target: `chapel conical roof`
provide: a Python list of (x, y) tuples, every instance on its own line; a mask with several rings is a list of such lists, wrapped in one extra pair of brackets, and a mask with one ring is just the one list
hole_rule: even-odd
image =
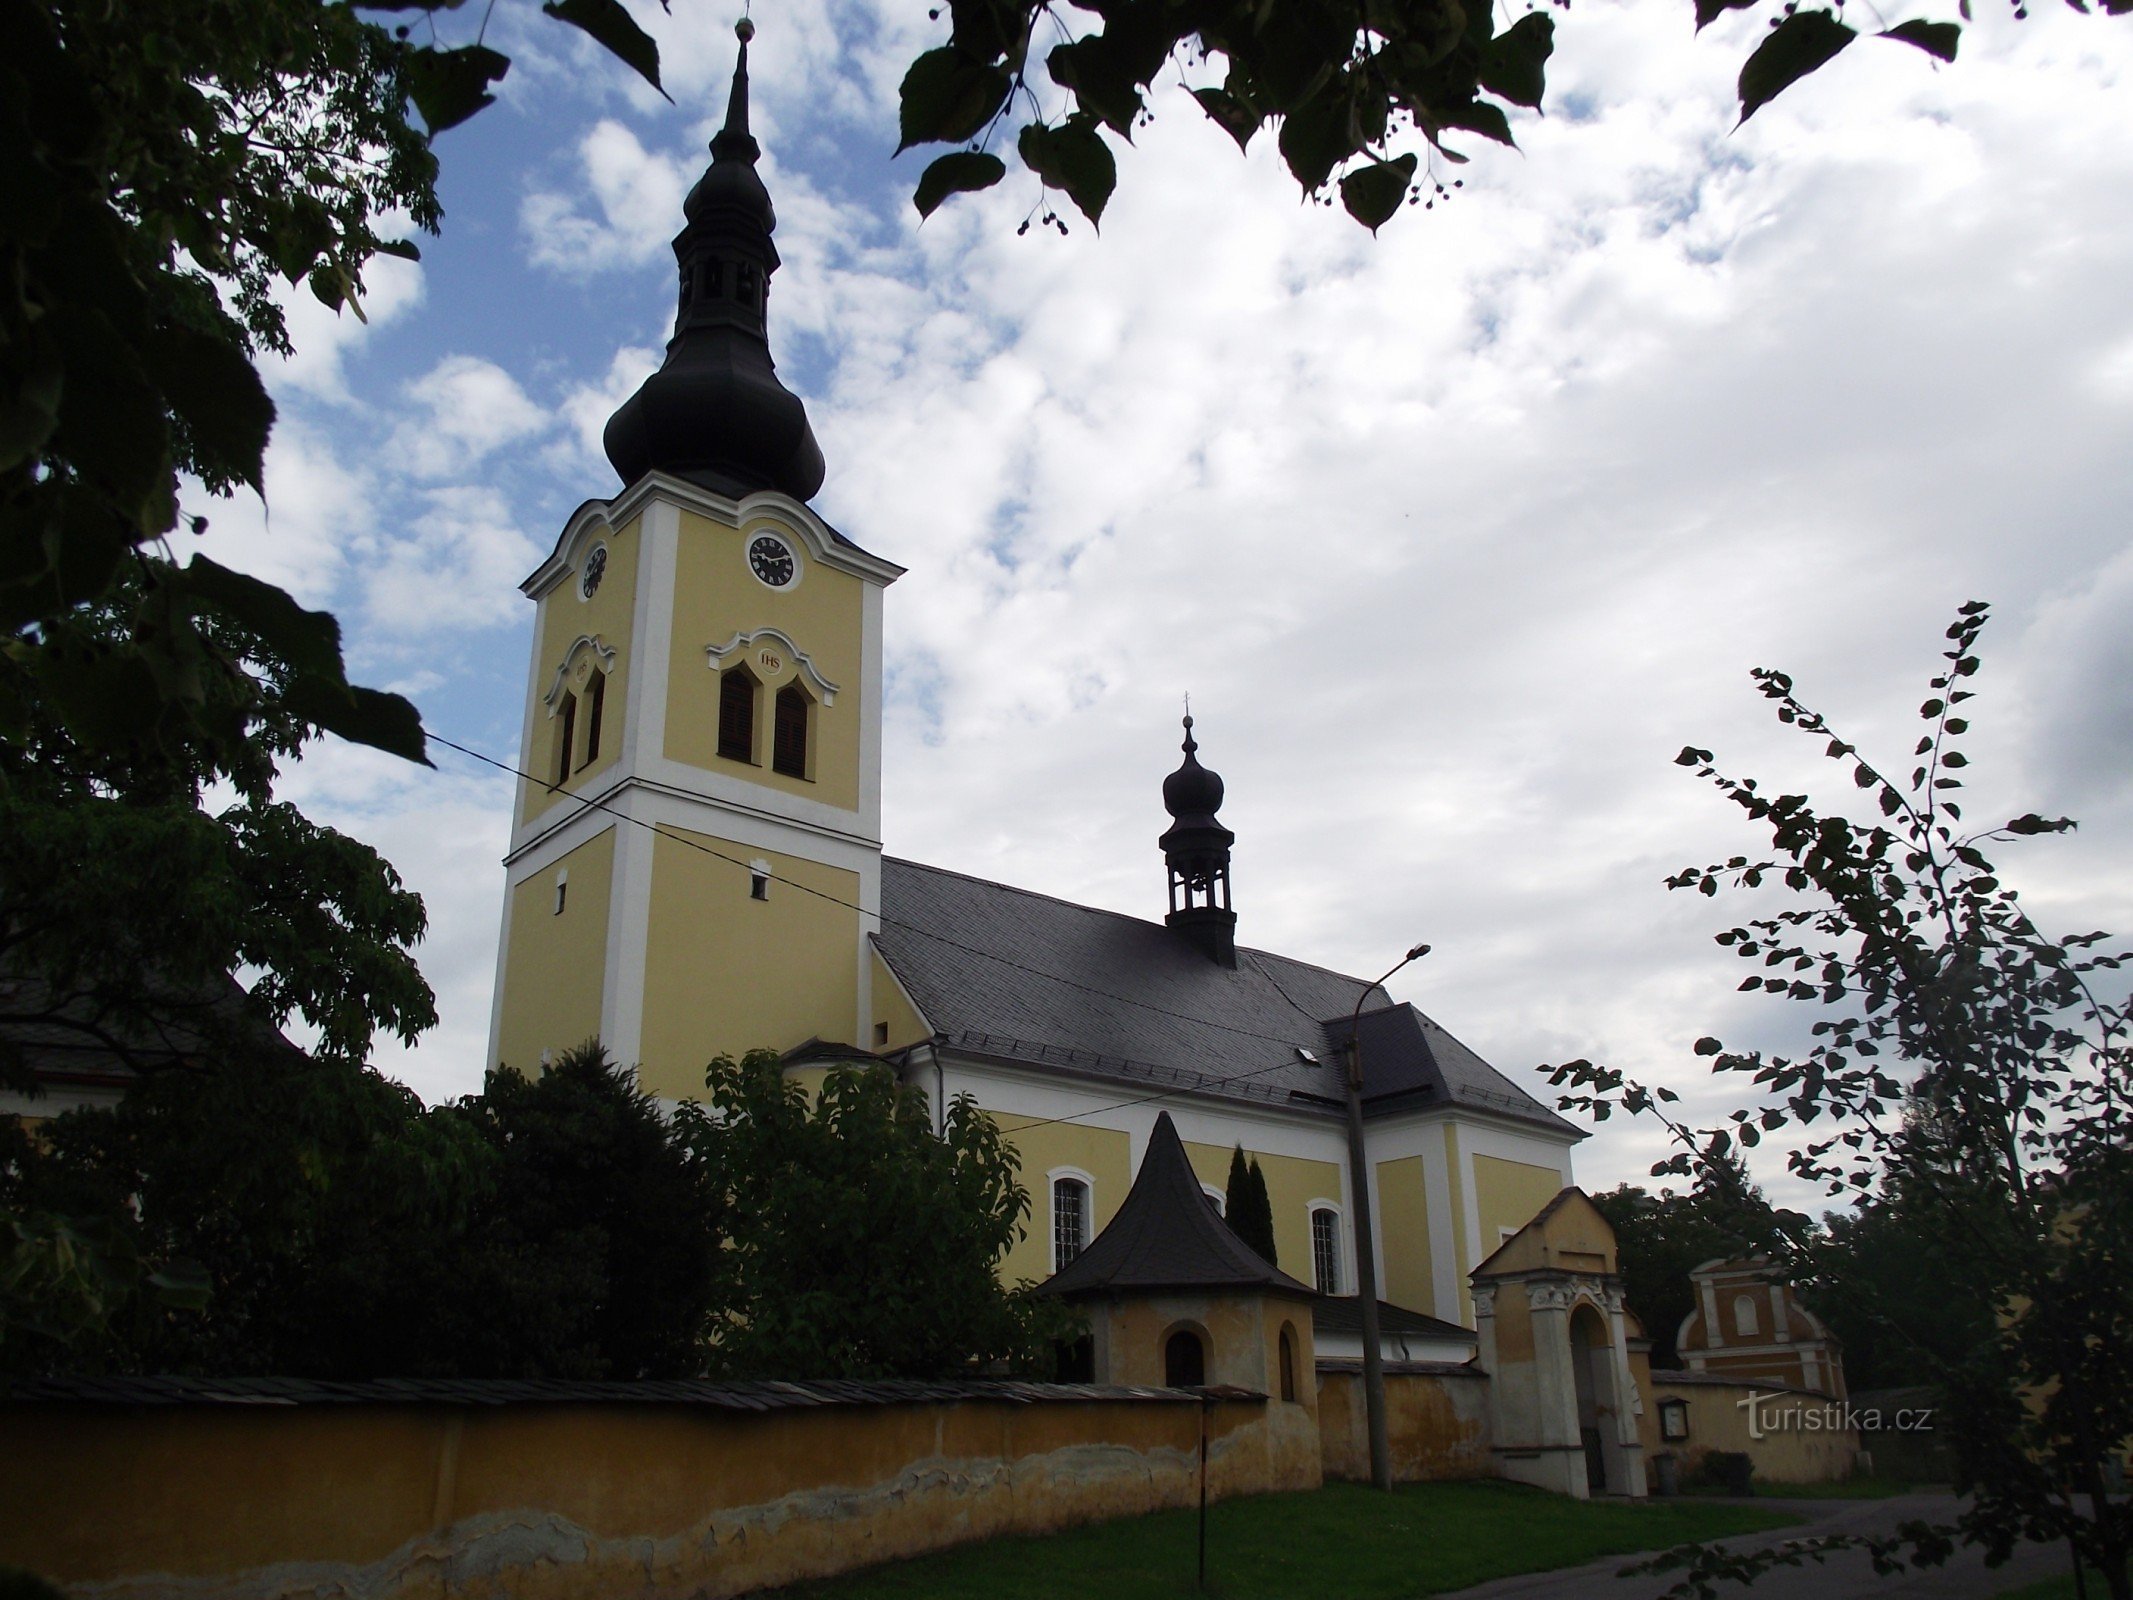
[(710, 145), (711, 162), (684, 202), (685, 223), (672, 245), (681, 273), (676, 327), (663, 364), (610, 418), (603, 438), (606, 454), (626, 485), (658, 470), (735, 498), (769, 488), (805, 502), (820, 488), (826, 467), (801, 401), (778, 380), (766, 336), (769, 282), (780, 262), (771, 238), (777, 222), (768, 192), (756, 168), (761, 149), (749, 130), (748, 42), (754, 27), (744, 18), (736, 29), (740, 44), (725, 123)]
[(1039, 1287), (1043, 1294), (1061, 1296), (1180, 1290), (1258, 1290), (1313, 1297), (1314, 1291), (1268, 1263), (1239, 1239), (1217, 1212), (1198, 1181), (1168, 1112), (1159, 1114), (1132, 1189), (1104, 1231), (1068, 1265)]

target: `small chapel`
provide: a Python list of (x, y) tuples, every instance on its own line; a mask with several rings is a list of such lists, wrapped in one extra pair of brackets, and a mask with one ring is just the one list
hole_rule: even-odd
[[(1149, 916), (1127, 916), (886, 854), (881, 834), (884, 614), (901, 567), (828, 523), (811, 504), (828, 471), (801, 399), (779, 381), (768, 333), (777, 222), (750, 134), (746, 23), (727, 112), (675, 236), (677, 315), (662, 365), (609, 419), (603, 442), (620, 484), (579, 507), (522, 588), (535, 613), (489, 1059), (524, 1071), (592, 1036), (669, 1102), (696, 1095), (711, 1057), (771, 1047), (801, 1076), (857, 1061), (891, 1069), (940, 1106), (971, 1094), (1013, 1145), (1034, 1204), (1030, 1228), (1000, 1265), (1007, 1280), (1040, 1282), (1072, 1266), (1123, 1205), (1165, 1112), (1208, 1204), (1219, 1212), (1235, 1149), (1264, 1173), (1281, 1273), (1335, 1302), (1357, 1290), (1341, 1061), (1359, 1035), (1379, 1286), (1416, 1353), (1465, 1360), (1477, 1348), (1471, 1272), (1572, 1182), (1571, 1149), (1583, 1135), (1424, 1014), (1364, 980), (1250, 943), (1250, 909), (1230, 889), (1235, 836), (1219, 819), (1225, 789), (1186, 718), (1176, 770), (1149, 776)], [(1343, 1315), (1331, 1301), (1322, 1325), (1337, 1343)]]

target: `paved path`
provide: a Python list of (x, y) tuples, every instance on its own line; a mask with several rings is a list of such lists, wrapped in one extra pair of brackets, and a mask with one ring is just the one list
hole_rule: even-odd
[[(1750, 1586), (1724, 1585), (1719, 1592), (1748, 1600), (1875, 1600), (1889, 1595), (1907, 1600), (1982, 1600), (2066, 1570), (2066, 1551), (2024, 1544), (2008, 1564), (1989, 1570), (1975, 1551), (1959, 1550), (1946, 1566), (1876, 1577), (1864, 1552), (1844, 1552), (1817, 1564), (1773, 1570)], [(1727, 1548), (1746, 1550), (1802, 1534), (1887, 1533), (1906, 1520), (1952, 1521), (1959, 1505), (1948, 1493), (1915, 1493), (1874, 1501), (1757, 1499), (1732, 1503), (1794, 1513), (1808, 1520), (1799, 1527), (1740, 1536), (1723, 1542)], [(1584, 1566), (1499, 1580), (1444, 1596), (1440, 1600), (1645, 1600), (1662, 1593), (1671, 1580), (1664, 1575), (1622, 1580), (1615, 1574), (1634, 1557), (1614, 1557)]]

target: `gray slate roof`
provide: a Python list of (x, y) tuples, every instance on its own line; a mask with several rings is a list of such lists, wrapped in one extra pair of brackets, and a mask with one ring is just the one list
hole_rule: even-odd
[[(1379, 1305), (1380, 1335), (1401, 1333), (1472, 1344), (1478, 1343), (1478, 1333), (1455, 1323), (1380, 1300)], [(1360, 1337), (1362, 1333), (1362, 1305), (1359, 1295), (1322, 1296), (1314, 1306), (1314, 1324), (1318, 1334), (1335, 1333)]]
[(1223, 968), (1164, 925), (894, 858), (883, 859), (882, 927), (875, 940), (885, 961), (950, 1049), (1082, 1077), (1340, 1115), (1348, 1017), (1362, 997), (1366, 1117), (1456, 1104), (1518, 1119), (1576, 1139), (1584, 1136), (1413, 1007), (1390, 1004), (1382, 988), (1311, 964), (1240, 946), (1236, 969)]
[(1208, 1202), (1167, 1111), (1159, 1114), (1133, 1187), (1101, 1234), (1071, 1262), (1041, 1285), (1041, 1294), (1070, 1297), (1090, 1294), (1176, 1290), (1260, 1290), (1316, 1299), (1315, 1292), (1267, 1262), (1239, 1239)]

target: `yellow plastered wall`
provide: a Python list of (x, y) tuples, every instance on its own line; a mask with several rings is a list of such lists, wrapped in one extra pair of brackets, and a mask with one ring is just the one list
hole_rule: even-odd
[(1134, 1177), (1129, 1138), (1124, 1131), (1063, 1122), (1024, 1127), (1032, 1119), (1012, 1113), (993, 1113), (1005, 1139), (1016, 1152), (1021, 1180), (1033, 1201), (1021, 1237), (1002, 1258), (999, 1270), (1002, 1281), (1011, 1285), (1024, 1280), (1040, 1282), (1051, 1274), (1052, 1209), (1048, 1173), (1065, 1166), (1088, 1174), (1092, 1184), (1091, 1240), (1107, 1225), (1130, 1189)]
[(1465, 1186), (1461, 1178), (1456, 1124), (1447, 1122), (1443, 1129), (1446, 1170), (1451, 1176), (1449, 1187), (1451, 1230), (1457, 1290), (1457, 1308), (1450, 1317), (1464, 1326), (1473, 1326), (1472, 1302), (1468, 1275), (1479, 1263), (1470, 1259), (1467, 1228)]
[[(784, 1051), (812, 1037), (850, 1045), (858, 1028), (857, 960), (859, 932), (858, 875), (810, 861), (676, 829), (663, 829), (654, 841), (641, 1042), (641, 1084), (652, 1094), (670, 1098), (701, 1097), (705, 1064), (720, 1053), (741, 1056), (755, 1047)], [(773, 873), (766, 901), (751, 898), (748, 862), (765, 861)]]
[[(612, 826), (512, 889), (499, 1049), (501, 1062), (530, 1076), (539, 1071), (543, 1050), (559, 1053), (599, 1033), (601, 1021), (615, 836)], [(565, 875), (566, 893), (560, 915), (556, 909), (558, 875)]]
[[(813, 561), (795, 531), (759, 517), (737, 530), (695, 512), (683, 511), (680, 523), (664, 750), (670, 759), (712, 771), (742, 776), (774, 789), (851, 811), (858, 807), (864, 580)], [(810, 778), (796, 778), (771, 771), (769, 750), (772, 698), (799, 670), (782, 647), (764, 644), (778, 665), (766, 666), (758, 649), (747, 653), (748, 666), (762, 684), (756, 722), (757, 761), (752, 765), (717, 755), (719, 673), (712, 667), (707, 649), (771, 626), (787, 636), (837, 691), (834, 704), (816, 704), (810, 734)], [(763, 531), (777, 532), (802, 556), (803, 576), (787, 590), (772, 590), (753, 577), (744, 557), (748, 539)]]
[(1436, 1315), (1433, 1269), (1429, 1230), (1423, 1157), (1417, 1156), (1377, 1163), (1377, 1194), (1385, 1274), (1382, 1293), (1387, 1302)]
[[(537, 629), (539, 647), (529, 694), (533, 702), (533, 734), (520, 765), (542, 781), (520, 784), (520, 821), (530, 821), (612, 765), (620, 749), (630, 674), (636, 670), (631, 638), (639, 562), (641, 518), (634, 518), (603, 538), (609, 554), (602, 581), (591, 599), (581, 598), (580, 571), (573, 571), (541, 600)], [(617, 654), (606, 688), (599, 754), (581, 769), (578, 764), (586, 745), (586, 713), (581, 703), (576, 722), (577, 751), (571, 757), (571, 772), (560, 788), (550, 787), (558, 769), (562, 718), (551, 715), (545, 698), (575, 641), (590, 634)]]
[(1474, 1188), (1484, 1255), (1494, 1251), (1506, 1236), (1504, 1229), (1514, 1233), (1533, 1219), (1564, 1186), (1559, 1170), (1477, 1153), (1474, 1159)]
[(876, 1050), (897, 1050), (928, 1039), (932, 1031), (914, 1007), (900, 984), (888, 970), (877, 951), (872, 962), (872, 1012), (876, 1026), (876, 1037), (871, 1043)]
[[(1265, 1178), (1274, 1221), (1277, 1267), (1308, 1285), (1313, 1281), (1309, 1213), (1313, 1201), (1332, 1202), (1347, 1217), (1347, 1200), (1338, 1164), (1255, 1151), (1245, 1146), (1247, 1160), (1257, 1159)], [(1218, 1190), (1225, 1190), (1234, 1147), (1185, 1142), (1185, 1149), (1197, 1178)]]

